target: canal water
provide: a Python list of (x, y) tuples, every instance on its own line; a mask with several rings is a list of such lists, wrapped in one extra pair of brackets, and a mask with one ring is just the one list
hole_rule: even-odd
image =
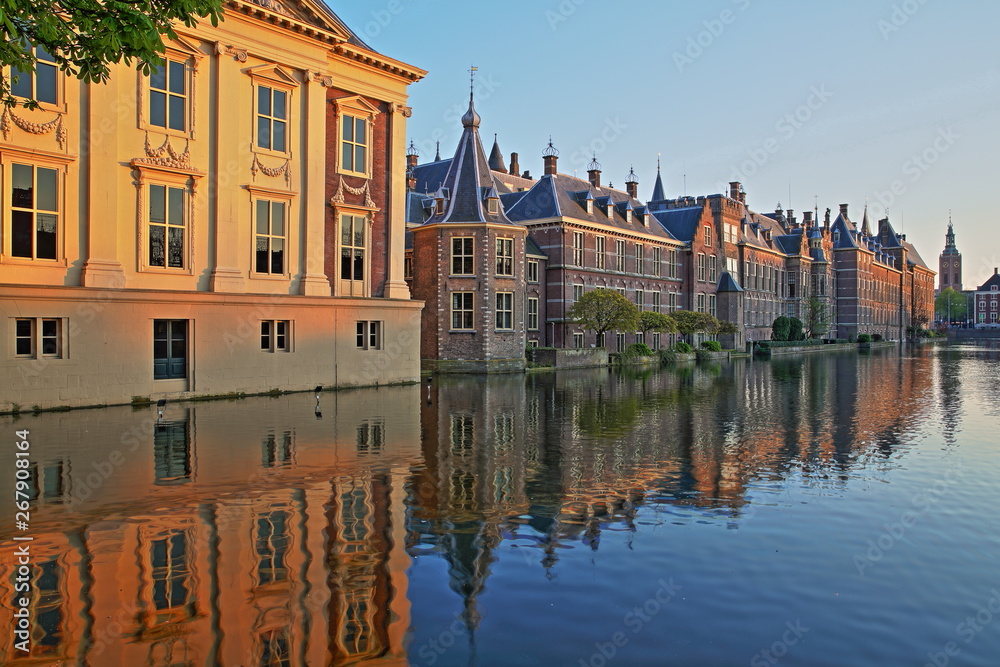
[[(155, 406), (0, 417), (4, 441), (29, 441), (30, 522), (15, 524), (15, 446), (4, 446), (0, 471), (0, 663), (7, 665), (324, 665), (337, 664), (642, 666), (647, 665), (1000, 665), (1000, 348), (980, 344), (842, 353), (657, 369), (591, 370), (492, 377), (442, 377), (424, 385), (228, 401), (167, 404), (160, 418)], [(29, 654), (15, 632), (17, 599), (28, 596)], [(22, 587), (17, 553), (28, 544), (30, 586)]]

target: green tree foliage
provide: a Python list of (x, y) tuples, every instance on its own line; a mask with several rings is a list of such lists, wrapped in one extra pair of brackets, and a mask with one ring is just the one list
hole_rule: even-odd
[(805, 337), (803, 331), (803, 323), (799, 318), (794, 317), (788, 318), (789, 322), (788, 336), (785, 340), (792, 341), (797, 341), (804, 340)]
[(711, 352), (721, 352), (722, 348), (721, 344), (717, 341), (711, 340), (702, 342), (701, 348)]
[(789, 340), (790, 325), (791, 325), (789, 317), (784, 316), (778, 316), (772, 324), (772, 340), (779, 341), (785, 341)]
[(813, 295), (806, 304), (805, 313), (805, 319), (803, 323), (805, 334), (805, 338), (812, 338), (826, 333), (829, 329), (830, 323), (829, 310), (824, 301)]
[(644, 333), (651, 332), (663, 333), (668, 332), (677, 332), (677, 327), (675, 322), (671, 316), (666, 314), (649, 311), (642, 311), (639, 316), (639, 323), (638, 330)]
[[(208, 18), (216, 26), (221, 17), (223, 0), (1, 0), (0, 5), (0, 28), (4, 32), (0, 44), (0, 64), (25, 72), (33, 71), (36, 60), (34, 47), (42, 47), (54, 60), (60, 70), (87, 82), (103, 82), (109, 78), (111, 64), (124, 61), (127, 65), (136, 61), (140, 71), (147, 74), (162, 61), (161, 55), (164, 51), (163, 36), (176, 37), (172, 26), (178, 22), (190, 27), (195, 25), (200, 17)], [(0, 81), (0, 102), (8, 106), (25, 102), (10, 95), (10, 81), (5, 78)], [(27, 106), (37, 106), (37, 102), (28, 101)]]
[(726, 321), (720, 321), (713, 333), (720, 335), (728, 335), (737, 334), (739, 330), (736, 324)]
[(939, 319), (947, 322), (954, 321), (964, 321), (967, 317), (967, 305), (968, 303), (966, 295), (950, 287), (941, 291), (935, 299), (935, 311)]
[(578, 323), (583, 329), (595, 332), (599, 337), (607, 331), (637, 331), (639, 324), (639, 312), (637, 307), (617, 291), (608, 289), (597, 289), (586, 293), (571, 307), (567, 316)]
[(710, 314), (690, 311), (678, 310), (670, 314), (677, 327), (676, 331), (684, 336), (689, 336), (698, 333), (714, 333), (721, 323)]

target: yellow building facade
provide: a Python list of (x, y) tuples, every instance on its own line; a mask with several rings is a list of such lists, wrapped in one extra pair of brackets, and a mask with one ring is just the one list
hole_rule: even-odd
[(426, 72), (373, 52), (321, 2), (229, 1), (222, 23), (177, 28), (177, 39), (168, 40), (165, 64), (148, 76), (124, 65), (114, 66), (107, 84), (87, 84), (57, 73), (40, 52), (36, 72), (19, 75), (17, 89), (40, 100), (40, 109), (8, 108), (0, 119), (0, 411), (129, 402), (135, 397), (172, 398), (415, 381), (419, 374), (418, 330), (420, 304), (411, 300), (403, 278), (407, 86)]

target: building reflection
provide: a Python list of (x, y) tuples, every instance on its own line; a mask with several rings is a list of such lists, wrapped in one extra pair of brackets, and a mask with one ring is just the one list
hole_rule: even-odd
[[(442, 558), (447, 564), (448, 597), (461, 605), (460, 619), (474, 632), (487, 610), (482, 600), (498, 560), (514, 551), (554, 577), (566, 547), (598, 550), (607, 531), (636, 531), (638, 511), (669, 512), (671, 522), (706, 521), (737, 529), (760, 487), (789, 479), (830, 489), (846, 483), (855, 467), (892, 459), (915, 434), (923, 411), (938, 410), (959, 429), (958, 406), (934, 400), (934, 373), (948, 375), (949, 394), (960, 395), (963, 379), (943, 356), (917, 352), (911, 360), (894, 353), (865, 356), (834, 355), (648, 370), (590, 370), (483, 378), (450, 376), (434, 380), (427, 398), (421, 386), (338, 392), (321, 396), (323, 420), (315, 419), (312, 395), (168, 406), (161, 421), (148, 408), (48, 414), (17, 421), (32, 437), (32, 652), (20, 654), (9, 634), (0, 638), (2, 664), (273, 665), (405, 664), (411, 622), (408, 574), (414, 558)], [(14, 564), (7, 556), (0, 561), (0, 593), (9, 601), (16, 583)], [(13, 497), (10, 480), (1, 480), (0, 494)], [(3, 607), (0, 623), (12, 624), (10, 606)]]

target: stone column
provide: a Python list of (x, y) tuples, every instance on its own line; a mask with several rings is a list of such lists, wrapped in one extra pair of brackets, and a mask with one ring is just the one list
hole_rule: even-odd
[(325, 221), (327, 213), (325, 197), (326, 149), (327, 144), (325, 115), (327, 111), (326, 92), (321, 78), (311, 73), (307, 73), (304, 88), (306, 104), (306, 116), (302, 126), (307, 138), (305, 143), (307, 150), (300, 164), (304, 174), (303, 205), (305, 212), (302, 236), (304, 241), (301, 274), (301, 294), (309, 296), (331, 296), (332, 291), (330, 283), (325, 273), (325, 242), (333, 243), (334, 239), (325, 239)]
[(410, 292), (404, 278), (404, 268), (406, 217), (406, 172), (405, 157), (406, 119), (412, 115), (412, 110), (408, 107), (394, 103), (390, 105), (388, 123), (389, 138), (388, 153), (389, 177), (389, 198), (387, 214), (387, 256), (386, 269), (387, 274), (384, 294), (386, 298), (411, 299)]

